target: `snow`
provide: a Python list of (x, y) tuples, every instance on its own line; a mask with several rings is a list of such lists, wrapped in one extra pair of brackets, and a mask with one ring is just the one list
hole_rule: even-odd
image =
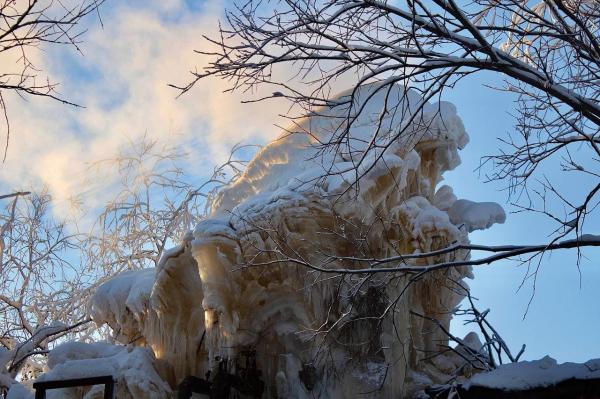
[(91, 301), (91, 314), (96, 319), (102, 319), (101, 310), (106, 309), (115, 310), (124, 306), (138, 320), (148, 307), (148, 302), (155, 279), (156, 273), (154, 268), (147, 269), (123, 272), (110, 279), (110, 282), (102, 284), (97, 290)]
[(118, 346), (108, 343), (99, 342), (91, 344), (80, 342), (68, 342), (53, 349), (49, 355), (47, 364), (50, 369), (54, 369), (57, 365), (66, 363), (72, 360), (89, 359), (93, 359), (113, 356), (123, 350), (123, 346)]
[[(97, 343), (89, 344), (73, 342), (64, 344), (49, 353), (48, 365), (52, 367), (50, 371), (37, 378), (36, 382), (110, 375), (114, 377), (117, 383), (115, 397), (122, 398), (141, 398), (156, 399), (168, 397), (171, 393), (170, 387), (160, 376), (156, 368), (154, 355), (151, 349), (131, 346), (116, 346), (103, 343)], [(66, 393), (62, 390), (48, 391), (48, 397), (61, 397)], [(82, 397), (86, 399), (92, 397), (100, 387), (94, 387)]]
[(98, 325), (107, 323), (113, 331), (113, 338), (124, 344), (149, 345), (152, 349), (156, 357), (165, 362), (169, 381), (173, 384), (188, 375), (203, 375), (204, 359), (198, 359), (198, 355), (205, 353), (198, 348), (203, 333), (204, 317), (202, 288), (197, 266), (189, 251), (191, 234), (187, 234), (182, 244), (163, 253), (156, 269), (152, 268), (122, 273), (107, 281), (98, 288), (91, 301), (91, 316)]
[[(16, 390), (24, 394), (16, 380), (19, 373), (24, 373), (41, 370), (41, 367), (34, 359), (28, 356), (38, 348), (48, 337), (66, 330), (70, 327), (59, 321), (55, 321), (47, 325), (41, 325), (36, 328), (29, 339), (19, 342), (12, 340), (4, 343), (9, 345), (11, 349), (0, 349), (0, 387), (15, 387)], [(18, 364), (20, 366), (10, 370), (14, 364)]]
[(468, 231), (487, 229), (496, 223), (504, 223), (506, 219), (506, 213), (500, 205), (494, 202), (475, 202), (464, 199), (458, 199), (448, 210), (448, 214), (452, 223), (459, 225), (464, 224)]
[[(326, 142), (336, 131), (338, 121), (345, 115), (346, 109), (318, 109), (313, 116), (306, 118), (296, 127), (292, 127), (293, 132), (310, 131), (311, 135), (285, 132), (276, 140), (261, 150), (248, 165), (242, 177), (236, 182), (220, 192), (213, 205), (213, 215), (222, 214), (247, 200), (261, 193), (279, 194), (291, 191), (299, 192), (323, 190), (327, 193), (339, 192), (354, 180), (354, 171), (343, 172), (355, 164), (363, 154), (366, 145), (370, 140), (379, 119), (386, 93), (384, 89), (375, 94), (363, 111), (356, 119), (349, 133), (349, 141), (353, 154), (321, 153), (315, 145), (316, 140)], [(456, 150), (464, 147), (468, 142), (468, 136), (453, 104), (446, 102), (425, 104), (421, 115), (409, 125), (407, 131), (383, 153), (369, 152), (358, 172), (373, 168), (364, 179), (365, 184), (373, 183), (380, 174), (388, 174), (398, 166), (415, 167), (417, 152), (405, 151), (420, 142), (422, 147), (433, 150), (435, 160), (443, 169), (452, 169), (461, 163)], [(388, 133), (392, 134), (402, 125), (406, 125), (410, 115), (423, 101), (416, 92), (406, 91), (400, 86), (395, 86), (389, 93), (389, 103), (399, 102), (397, 112), (390, 112), (381, 119), (382, 128), (379, 137), (386, 137)], [(357, 95), (358, 104), (373, 93), (375, 85), (363, 87)], [(325, 172), (333, 172), (332, 176), (319, 180)], [(342, 93), (338, 98), (343, 99), (350, 93)]]
[[(48, 356), (48, 366), (50, 370), (37, 378), (37, 382), (112, 375), (116, 382), (115, 397), (122, 399), (135, 398), (162, 399), (170, 396), (172, 392), (170, 387), (159, 374), (158, 365), (151, 349), (131, 346), (119, 346), (106, 343), (92, 343), (70, 342), (61, 345), (51, 351)], [(90, 399), (102, 397), (103, 386), (85, 387), (47, 390), (46, 398), (51, 399)], [(13, 399), (33, 399), (33, 393), (30, 388), (16, 382), (10, 388), (8, 398)]]
[(477, 374), (470, 379), (467, 383), (463, 384), (464, 388), (468, 389), (475, 386), (500, 389), (510, 391), (526, 390), (538, 387), (548, 387), (569, 379), (576, 379), (583, 380), (600, 378), (600, 359), (593, 359), (583, 363), (572, 363), (570, 362), (558, 364), (556, 360), (548, 356), (546, 356), (541, 359), (532, 361), (525, 361), (501, 365), (493, 371)]
[(579, 236), (579, 237), (575, 239), (565, 240), (560, 243), (565, 244), (574, 242), (585, 241), (597, 243), (600, 243), (600, 235), (587, 234), (583, 234)]
[(149, 300), (156, 275), (156, 271), (153, 267), (148, 269), (122, 272), (108, 281), (99, 286), (92, 298), (90, 304), (90, 313), (93, 320), (99, 325), (106, 323), (116, 332), (116, 339), (120, 340), (133, 337), (141, 328), (140, 324), (146, 319)]
[(413, 221), (412, 237), (416, 239), (425, 231), (444, 230), (452, 231), (453, 234), (459, 236), (460, 234), (456, 226), (451, 223), (447, 213), (430, 204), (426, 198), (418, 196), (406, 200), (397, 209), (409, 217)]
[(7, 399), (32, 399), (35, 397), (34, 396), (33, 392), (28, 389), (24, 386), (20, 384), (17, 384), (19, 383), (11, 385), (11, 386), (7, 396)]
[(433, 199), (433, 203), (437, 208), (441, 210), (446, 211), (457, 201), (457, 197), (454, 195), (453, 190), (450, 186), (442, 185), (436, 192)]
[(475, 353), (477, 353), (481, 352), (484, 346), (483, 345), (477, 333), (473, 332), (469, 332), (461, 341), (460, 343), (462, 347), (466, 347), (467, 348)]

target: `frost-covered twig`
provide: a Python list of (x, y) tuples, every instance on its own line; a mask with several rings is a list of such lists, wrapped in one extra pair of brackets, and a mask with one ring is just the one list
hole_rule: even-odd
[(14, 374), (22, 367), (24, 361), (30, 356), (43, 353), (47, 353), (47, 348), (40, 351), (37, 350), (43, 343), (51, 338), (63, 335), (76, 329), (81, 326), (91, 322), (90, 317), (71, 325), (66, 325), (59, 323), (53, 325), (37, 328), (33, 335), (13, 349), (14, 353), (11, 357), (10, 362), (5, 366), (9, 373)]
[[(37, 326), (47, 324), (54, 320), (61, 320), (67, 323), (74, 323), (81, 319), (84, 310), (79, 293), (85, 287), (85, 277), (78, 266), (74, 264), (72, 254), (81, 249), (80, 236), (71, 232), (63, 222), (57, 220), (49, 214), (51, 199), (47, 193), (19, 193), (6, 207), (4, 212), (0, 213), (2, 254), (0, 268), (0, 321), (0, 343), (9, 350), (14, 350), (18, 342), (29, 342), (38, 331)], [(52, 336), (56, 339), (61, 334)]]
[(160, 141), (145, 137), (122, 149), (116, 157), (97, 161), (91, 164), (90, 168), (101, 170), (114, 169), (120, 175), (121, 183), (119, 190), (103, 209), (86, 240), (86, 257), (87, 267), (91, 270), (103, 269), (100, 279), (122, 271), (156, 266), (165, 248), (178, 242), (201, 220), (210, 212), (210, 207), (218, 190), (239, 177), (243, 170), (246, 162), (240, 154), (252, 145), (237, 145), (233, 147), (227, 160), (214, 168), (211, 174), (198, 185), (194, 184), (187, 178), (180, 164), (187, 154), (181, 148), (162, 145)]

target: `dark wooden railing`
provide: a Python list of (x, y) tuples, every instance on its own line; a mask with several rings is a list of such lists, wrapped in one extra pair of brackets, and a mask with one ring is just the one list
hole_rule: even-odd
[(81, 378), (60, 380), (36, 382), (32, 385), (36, 392), (35, 395), (35, 399), (46, 399), (46, 390), (62, 388), (76, 387), (81, 386), (99, 385), (104, 384), (104, 399), (113, 399), (114, 395), (114, 381), (113, 377), (109, 375), (110, 376), (104, 376)]

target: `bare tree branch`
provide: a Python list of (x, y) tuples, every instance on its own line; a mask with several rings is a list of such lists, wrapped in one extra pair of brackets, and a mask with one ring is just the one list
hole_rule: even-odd
[(3, 114), (6, 134), (5, 147), (3, 159), (6, 159), (11, 130), (7, 105), (7, 97), (8, 93), (14, 93), (22, 97), (33, 96), (47, 97), (67, 105), (80, 106), (68, 100), (57, 91), (58, 84), (50, 81), (48, 77), (41, 76), (41, 72), (35, 64), (34, 52), (49, 45), (69, 45), (79, 51), (80, 38), (84, 31), (81, 25), (84, 18), (98, 10), (105, 0), (81, 0), (64, 2), (59, 0), (0, 0), (0, 58), (2, 62), (0, 69), (0, 109)]

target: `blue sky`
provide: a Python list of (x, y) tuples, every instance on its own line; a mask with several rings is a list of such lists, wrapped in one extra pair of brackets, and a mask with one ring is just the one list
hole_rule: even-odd
[[(266, 142), (277, 134), (278, 114), (287, 111), (284, 104), (240, 105), (238, 96), (220, 93), (227, 85), (217, 80), (207, 81), (179, 100), (166, 83), (185, 83), (189, 78), (188, 71), (206, 61), (191, 51), (202, 45), (201, 34), (214, 32), (224, 3), (171, 0), (126, 3), (108, 1), (102, 12), (104, 30), (93, 17), (80, 55), (67, 48), (48, 50), (37, 55), (37, 61), (49, 74), (51, 79), (62, 82), (60, 91), (87, 108), (78, 110), (36, 99), (26, 102), (14, 97), (9, 103), (14, 131), (7, 162), (0, 172), (4, 185), (14, 187), (48, 185), (57, 200), (57, 212), (68, 215), (69, 198), (84, 193), (90, 207), (100, 204), (109, 195), (110, 177), (89, 176), (86, 162), (112, 156), (121, 145), (144, 134), (188, 148), (190, 155), (188, 169), (194, 173), (191, 179), (204, 177), (236, 142)], [(562, 361), (581, 361), (600, 356), (600, 313), (596, 305), (600, 302), (598, 251), (587, 251), (578, 273), (574, 251), (554, 253), (544, 260), (529, 311), (524, 318), (533, 290), (530, 279), (519, 290), (525, 271), (510, 262), (475, 268), (475, 280), (469, 283), (482, 308), (491, 308), (490, 318), (515, 352), (523, 342), (529, 346), (523, 358), (534, 359), (548, 354)], [(456, 105), (472, 141), (462, 153), (462, 165), (446, 175), (446, 184), (451, 185), (459, 198), (505, 203), (508, 199), (500, 184), (483, 182), (476, 171), (481, 156), (493, 153), (498, 145), (498, 139), (512, 130), (512, 119), (508, 114), (513, 108), (511, 96), (484, 88), (483, 84), (501, 84), (497, 76), (487, 74), (468, 79), (445, 97)], [(509, 213), (506, 223), (471, 235), (472, 242), (483, 244), (541, 243), (552, 229), (545, 218)], [(576, 195), (584, 182), (553, 169), (548, 171), (564, 191)], [(464, 335), (467, 329), (457, 322), (452, 326), (457, 335)], [(587, 226), (590, 234), (598, 230), (598, 221), (590, 220)]]
[[(600, 312), (597, 306), (600, 301), (600, 293), (597, 287), (600, 280), (599, 250), (595, 249), (583, 251), (588, 259), (582, 259), (580, 267), (581, 275), (577, 267), (575, 250), (558, 251), (544, 258), (539, 272), (534, 296), (531, 278), (520, 288), (526, 272), (524, 267), (508, 261), (474, 268), (475, 279), (469, 282), (474, 296), (479, 298), (480, 310), (491, 308), (489, 319), (493, 321), (500, 333), (516, 353), (523, 343), (528, 344), (524, 359), (536, 359), (548, 354), (560, 361), (581, 361), (600, 356), (600, 342), (597, 337), (600, 326)], [(445, 183), (451, 185), (458, 197), (482, 201), (493, 200), (502, 204), (508, 212), (506, 224), (493, 226), (490, 230), (474, 232), (470, 236), (472, 242), (482, 244), (497, 244), (542, 243), (555, 226), (548, 222), (547, 218), (530, 214), (513, 214), (515, 208), (506, 203), (509, 199), (502, 183), (484, 183), (476, 170), (480, 164), (480, 157), (497, 151), (499, 137), (504, 137), (513, 130), (513, 118), (508, 114), (515, 109), (510, 95), (485, 88), (483, 84), (501, 86), (498, 76), (487, 73), (467, 80), (445, 98), (456, 104), (460, 115), (470, 136), (470, 143), (461, 154), (462, 164), (455, 170), (447, 174)], [(560, 173), (552, 168), (541, 172), (555, 179), (564, 193), (576, 195), (581, 192), (585, 179), (578, 179), (567, 173)], [(598, 231), (598, 218), (588, 220), (587, 233)], [(468, 330), (456, 320), (452, 326), (457, 333)], [(527, 307), (531, 299), (528, 313)]]

